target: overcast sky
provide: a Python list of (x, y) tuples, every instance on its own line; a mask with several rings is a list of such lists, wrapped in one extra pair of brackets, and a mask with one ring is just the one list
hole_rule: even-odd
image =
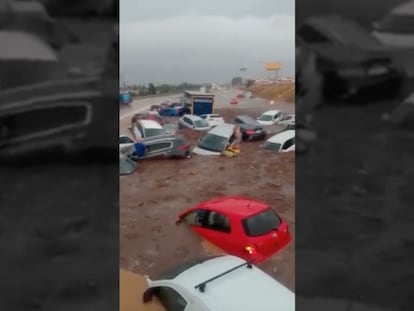
[(240, 68), (247, 67), (246, 77), (268, 77), (264, 67), (266, 62), (278, 61), (282, 63), (281, 76), (294, 76), (295, 17), (295, 0), (190, 0), (120, 0), (120, 77), (128, 83), (179, 83), (183, 82), (196, 83), (212, 82), (221, 83), (229, 82), (233, 77), (241, 75)]

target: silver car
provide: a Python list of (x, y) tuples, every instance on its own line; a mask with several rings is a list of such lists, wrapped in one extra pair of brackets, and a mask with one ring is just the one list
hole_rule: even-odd
[(211, 128), (208, 122), (200, 117), (195, 115), (186, 114), (179, 119), (179, 127), (182, 128), (184, 127), (192, 129), (198, 131), (205, 131), (210, 129)]

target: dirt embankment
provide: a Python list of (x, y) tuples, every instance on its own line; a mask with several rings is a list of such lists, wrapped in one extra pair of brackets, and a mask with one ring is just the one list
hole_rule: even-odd
[(288, 84), (256, 84), (250, 87), (249, 89), (255, 96), (263, 98), (270, 100), (278, 101), (293, 102), (295, 101), (295, 83), (290, 83)]

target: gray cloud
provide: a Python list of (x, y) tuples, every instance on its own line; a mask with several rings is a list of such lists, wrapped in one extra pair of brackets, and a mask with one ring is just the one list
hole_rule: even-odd
[[(263, 9), (269, 7), (271, 3), (279, 1), (257, 1), (257, 3), (269, 3), (261, 8), (263, 15), (259, 17), (259, 9), (249, 10), (244, 7), (253, 2), (249, 0), (240, 1), (243, 8), (238, 7), (240, 17), (226, 15), (230, 9), (228, 5), (221, 10), (213, 5), (216, 0), (207, 2), (201, 6), (191, 6), (192, 1), (179, 0), (177, 1), (163, 1), (163, 5), (174, 2), (175, 8), (166, 13), (164, 17), (155, 16), (147, 19), (123, 20), (121, 13), (120, 33), (120, 63), (121, 77), (130, 83), (142, 83), (219, 82), (228, 82), (235, 76), (240, 74), (239, 67), (248, 67), (247, 77), (267, 77), (263, 62), (276, 61), (282, 62), (281, 76), (293, 76), (294, 69), (295, 23), (293, 14), (268, 15), (270, 11)], [(185, 11), (176, 10), (178, 4), (187, 3), (192, 10), (187, 7)], [(211, 15), (204, 13), (202, 7), (211, 5)], [(121, 12), (126, 10), (126, 0), (121, 0)], [(159, 1), (152, 1), (150, 6), (153, 10)], [(135, 15), (140, 16), (142, 12)]]
[(215, 16), (222, 15), (232, 17), (239, 17), (247, 15), (262, 17), (269, 17), (275, 15), (286, 15), (295, 16), (295, 0), (207, 0), (175, 0), (171, 1), (161, 0), (120, 0), (120, 18), (121, 22), (127, 21), (158, 20), (170, 17), (184, 16), (188, 15)]

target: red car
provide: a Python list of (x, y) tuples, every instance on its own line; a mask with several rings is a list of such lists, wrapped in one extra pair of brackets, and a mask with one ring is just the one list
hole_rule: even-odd
[(238, 104), (238, 100), (236, 98), (232, 98), (234, 99), (231, 99), (230, 104), (235, 105), (233, 104)]
[(243, 197), (235, 196), (227, 196), (203, 202), (184, 211), (178, 216), (177, 223), (185, 222), (191, 226), (194, 231), (226, 252), (257, 264), (264, 261), (288, 245), (292, 239), (287, 224), (268, 204), (255, 200)]

